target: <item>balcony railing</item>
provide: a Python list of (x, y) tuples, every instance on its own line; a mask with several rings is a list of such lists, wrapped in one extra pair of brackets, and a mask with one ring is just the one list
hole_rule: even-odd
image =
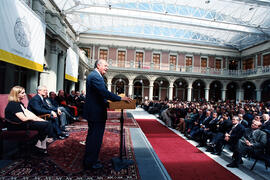
[[(217, 75), (229, 77), (237, 77), (256, 76), (266, 74), (270, 74), (270, 66), (257, 67), (257, 69), (239, 70), (218, 69), (206, 67), (201, 67), (183, 66), (177, 65), (179, 66), (174, 66), (173, 64), (169, 64), (165, 63), (155, 64), (151, 62), (140, 63), (132, 61), (127, 62), (119, 64), (116, 61), (112, 60), (108, 60), (108, 62), (110, 69), (126, 69), (142, 71), (154, 71), (152, 72), (159, 71), (168, 72), (179, 73), (203, 75)], [(94, 62), (96, 61), (92, 59), (91, 61), (90, 59), (90, 67), (94, 67)]]

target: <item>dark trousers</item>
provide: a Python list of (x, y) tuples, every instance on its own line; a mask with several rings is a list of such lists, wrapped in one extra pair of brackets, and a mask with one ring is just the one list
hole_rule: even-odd
[(29, 130), (37, 130), (38, 132), (38, 140), (39, 140), (43, 141), (46, 137), (51, 135), (53, 131), (52, 128), (51, 123), (46, 121), (30, 121), (28, 122), (16, 125), (14, 125), (12, 124), (8, 126), (8, 130), (26, 130), (28, 125)]
[(92, 165), (96, 163), (98, 159), (100, 150), (102, 143), (105, 127), (105, 125), (106, 121), (102, 122), (92, 122), (88, 121), (88, 132), (86, 140), (86, 146), (84, 158), (84, 163), (87, 165)]

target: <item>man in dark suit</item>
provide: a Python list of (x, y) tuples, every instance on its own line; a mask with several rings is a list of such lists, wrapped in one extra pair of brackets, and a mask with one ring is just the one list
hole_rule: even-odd
[(234, 161), (226, 166), (231, 167), (233, 168), (238, 166), (242, 161), (242, 157), (249, 152), (253, 154), (259, 154), (263, 153), (263, 148), (265, 147), (267, 140), (266, 135), (267, 134), (259, 129), (261, 127), (262, 123), (258, 121), (253, 121), (251, 128), (246, 128), (243, 136), (239, 141), (237, 144), (237, 146), (234, 150), (233, 153)]
[(103, 167), (99, 161), (98, 163), (98, 158), (103, 138), (107, 116), (107, 110), (108, 104), (107, 100), (115, 101), (119, 101), (123, 100), (129, 102), (132, 100), (128, 97), (121, 97), (108, 91), (105, 84), (103, 76), (107, 72), (108, 68), (108, 63), (104, 60), (98, 60), (95, 64), (95, 68), (88, 76), (86, 84), (86, 102), (84, 108), (84, 118), (86, 118), (88, 122), (88, 134), (86, 140), (86, 147), (84, 159), (84, 165), (85, 169), (98, 169)]
[(59, 125), (57, 114), (61, 114), (61, 111), (59, 110), (54, 110), (49, 108), (44, 100), (44, 99), (46, 96), (48, 91), (46, 86), (39, 86), (37, 89), (37, 93), (34, 97), (30, 99), (28, 106), (28, 109), (34, 113), (34, 114), (39, 115), (50, 114), (51, 116), (51, 118), (50, 119), (54, 130), (55, 136), (54, 134), (54, 139), (63, 139), (66, 137), (68, 137), (68, 134), (63, 133), (60, 128)]

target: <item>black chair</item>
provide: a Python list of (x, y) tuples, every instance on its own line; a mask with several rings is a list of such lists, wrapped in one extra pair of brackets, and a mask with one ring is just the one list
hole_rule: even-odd
[(267, 147), (265, 148), (264, 149), (263, 153), (251, 154), (249, 156), (255, 159), (253, 164), (251, 168), (250, 167), (251, 172), (253, 170), (255, 166), (258, 161), (258, 160), (262, 160), (265, 164), (266, 171), (267, 170), (269, 166), (270, 168), (270, 155), (268, 151), (267, 153)]
[(28, 124), (30, 123), (25, 122), (21, 122), (26, 124), (27, 129), (25, 130), (7, 130), (6, 125), (8, 123), (17, 124), (21, 124), (19, 123), (13, 122), (7, 119), (2, 119), (4, 118), (0, 119), (0, 159), (2, 159), (3, 158), (4, 142), (5, 141), (18, 143), (21, 148), (25, 147), (26, 149), (26, 151), (24, 155), (26, 155), (26, 157), (29, 157), (32, 146), (35, 142), (37, 139), (38, 131), (36, 130), (29, 130)]

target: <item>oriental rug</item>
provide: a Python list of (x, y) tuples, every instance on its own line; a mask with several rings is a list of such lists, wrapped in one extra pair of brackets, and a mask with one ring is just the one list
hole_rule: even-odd
[(49, 155), (48, 157), (31, 156), (29, 160), (21, 159), (14, 160), (14, 162), (5, 167), (0, 170), (0, 177), (4, 177), (4, 179), (66, 179), (68, 176), (68, 179), (98, 179), (102, 180), (113, 179), (140, 179), (134, 155), (129, 129), (125, 125), (124, 136), (125, 140), (124, 151), (124, 158), (135, 160), (135, 164), (130, 166), (129, 167), (118, 172), (114, 170), (111, 160), (114, 157), (119, 157), (120, 135), (120, 126), (118, 122), (111, 122), (111, 120), (107, 122), (102, 146), (100, 156), (101, 163), (105, 166), (102, 170), (93, 171), (87, 170), (83, 170), (82, 162), (85, 149), (85, 141), (87, 133), (87, 122), (80, 122), (69, 127), (70, 133), (70, 137), (64, 140), (57, 140), (50, 144), (48, 149)]

